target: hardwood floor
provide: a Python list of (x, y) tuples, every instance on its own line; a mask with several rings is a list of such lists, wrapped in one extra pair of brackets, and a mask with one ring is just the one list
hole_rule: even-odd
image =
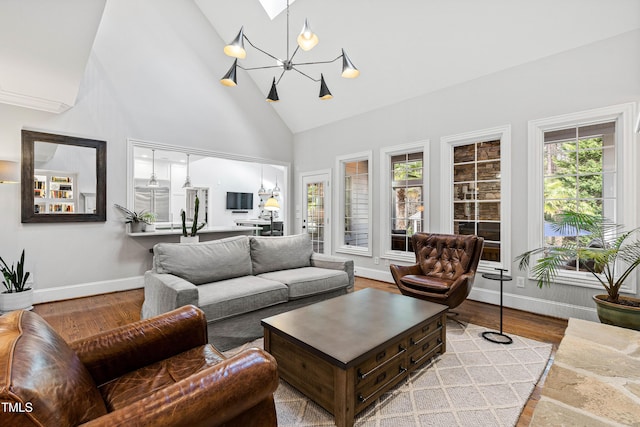
[[(69, 342), (139, 320), (144, 295), (142, 289), (119, 292), (69, 300), (34, 305), (34, 311), (44, 318), (63, 338)], [(542, 377), (526, 405), (517, 425), (520, 427), (529, 425), (534, 408), (540, 397), (540, 392), (558, 346), (563, 336), (567, 325), (567, 321), (517, 310), (505, 308), (503, 312), (503, 332), (509, 333), (536, 340), (553, 344), (552, 356)], [(489, 304), (468, 300), (454, 310), (460, 314), (456, 317), (459, 321), (471, 323), (495, 330), (499, 329), (499, 307)], [(400, 293), (394, 284), (357, 277), (356, 282), (356, 290), (370, 287), (390, 292)]]

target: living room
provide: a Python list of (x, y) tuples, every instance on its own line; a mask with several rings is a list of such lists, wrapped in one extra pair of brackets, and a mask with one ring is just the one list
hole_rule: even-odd
[[(318, 86), (288, 74), (279, 85), (280, 103), (263, 102), (270, 82), (238, 69), (238, 87), (227, 88), (218, 83), (233, 61), (222, 50), (242, 26), (254, 44), (271, 36), (275, 50), (284, 42), (285, 14), (270, 21), (256, 0), (224, 5), (210, 1), (95, 1), (85, 10), (71, 0), (51, 7), (34, 0), (4, 2), (0, 16), (3, 39), (9, 41), (0, 52), (10, 66), (0, 71), (0, 139), (0, 159), (20, 162), (22, 129), (107, 141), (106, 222), (21, 224), (20, 185), (0, 185), (3, 208), (0, 217), (5, 225), (0, 253), (4, 260), (17, 260), (24, 248), (36, 304), (140, 288), (153, 260), (142, 240), (128, 236), (116, 204), (131, 206), (129, 178), (130, 140), (213, 155), (232, 155), (245, 161), (285, 167), (285, 210), (287, 235), (303, 232), (303, 181), (325, 173), (330, 180), (332, 220), (328, 253), (354, 260), (356, 276), (392, 283), (389, 264), (413, 262), (412, 251), (390, 251), (389, 212), (385, 177), (386, 159), (398, 153), (424, 152), (423, 231), (453, 233), (455, 205), (448, 148), (465, 141), (501, 139), (500, 258), (480, 266), (481, 273), (504, 267), (514, 280), (505, 285), (504, 306), (556, 317), (598, 321), (592, 297), (598, 288), (566, 283), (540, 289), (514, 261), (516, 256), (536, 246), (544, 226), (535, 181), (542, 176), (532, 153), (537, 130), (610, 118), (617, 122), (622, 154), (618, 176), (616, 219), (630, 228), (640, 224), (637, 171), (638, 158), (636, 124), (640, 94), (640, 13), (636, 1), (545, 2), (526, 5), (497, 0), (481, 5), (470, 2), (446, 6), (432, 2), (409, 2), (397, 8), (376, 4), (298, 1), (291, 5), (292, 39), (306, 16), (319, 34), (325, 51), (310, 51), (309, 58), (334, 58), (344, 48), (362, 74), (357, 80), (338, 79), (339, 63), (313, 68), (322, 71), (335, 99), (319, 102), (315, 97)], [(368, 240), (355, 247), (344, 241), (341, 172), (347, 162), (367, 160), (370, 168), (367, 213)], [(497, 305), (500, 299), (499, 283), (477, 276), (470, 299)], [(44, 99), (56, 100), (64, 111), (50, 112), (32, 104)], [(624, 295), (638, 296), (637, 277), (632, 278)], [(228, 216), (219, 224), (220, 215), (211, 216), (212, 225), (230, 225), (237, 216)], [(261, 183), (256, 169), (247, 188), (259, 189)], [(63, 26), (80, 34), (54, 37)], [(407, 42), (408, 49), (395, 51), (395, 43)], [(19, 99), (31, 98), (32, 106), (19, 105)]]

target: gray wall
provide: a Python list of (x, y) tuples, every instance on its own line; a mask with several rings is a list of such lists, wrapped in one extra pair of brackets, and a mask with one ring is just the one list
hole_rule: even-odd
[(114, 203), (126, 205), (127, 138), (137, 139), (288, 162), (292, 160), (292, 134), (271, 107), (261, 101), (264, 95), (247, 79), (242, 86), (231, 89), (222, 86), (218, 81), (228, 67), (228, 62), (221, 53), (224, 44), (193, 2), (162, 0), (143, 2), (108, 2), (79, 93), (76, 106), (59, 115), (0, 104), (0, 159), (20, 160), (20, 131), (25, 128), (107, 140), (107, 223), (43, 224), (20, 224), (20, 185), (0, 185), (0, 221), (3, 225), (0, 254), (5, 260), (17, 260), (22, 249), (26, 249), (26, 267), (33, 274), (37, 301), (67, 298), (99, 291), (106, 292), (141, 285), (140, 276), (150, 267), (151, 255), (136, 240), (126, 236), (120, 213), (112, 207)]
[[(335, 167), (335, 156), (372, 149), (376, 169), (381, 147), (430, 139), (428, 155), (429, 198), (427, 202), (430, 221), (426, 229), (436, 232), (443, 226), (438, 203), (441, 189), (440, 137), (510, 124), (512, 131), (512, 183), (511, 194), (504, 197), (511, 200), (512, 255), (527, 251), (527, 186), (528, 172), (527, 125), (530, 120), (640, 100), (640, 31), (632, 31), (616, 37), (497, 73), (329, 125), (295, 135), (294, 158), (295, 205), (301, 205), (299, 173)], [(516, 289), (514, 285), (505, 287), (508, 305), (560, 316), (572, 315), (593, 318), (593, 304), (590, 298), (597, 291), (560, 285), (540, 291), (533, 282), (527, 282), (524, 289)], [(373, 257), (380, 255), (379, 238), (384, 229), (376, 212), (381, 191), (378, 174), (374, 168), (373, 179)], [(353, 256), (358, 274), (391, 280), (386, 263), (374, 264), (373, 258)], [(477, 278), (473, 298), (498, 302), (498, 283)], [(514, 263), (512, 275), (525, 276)], [(338, 184), (334, 182), (334, 213)], [(579, 306), (575, 309), (567, 308), (567, 304)], [(429, 78), (428, 69), (423, 71), (425, 78)], [(637, 191), (638, 183), (632, 186)]]

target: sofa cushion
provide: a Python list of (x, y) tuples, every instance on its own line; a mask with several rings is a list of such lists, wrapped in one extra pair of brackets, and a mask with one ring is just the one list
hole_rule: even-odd
[(310, 260), (313, 250), (309, 234), (305, 233), (297, 235), (269, 237), (252, 236), (250, 240), (253, 274), (256, 275), (268, 272), (310, 266)]
[(124, 375), (100, 387), (100, 391), (110, 411), (118, 410), (139, 401), (155, 392), (165, 388), (222, 361), (224, 357), (208, 344), (193, 348), (169, 358), (146, 366)]
[(300, 268), (277, 271), (261, 274), (259, 277), (276, 281), (281, 282), (287, 285), (289, 292), (289, 299), (293, 300), (332, 291), (349, 286), (349, 279), (347, 273), (341, 270), (335, 270), (313, 267), (304, 267)]
[(205, 312), (208, 322), (254, 311), (266, 307), (286, 302), (288, 298), (288, 289), (284, 284), (256, 276), (245, 276), (198, 286), (199, 298), (199, 307)]
[(196, 285), (218, 281), (252, 274), (252, 267), (249, 248), (249, 241), (247, 236), (236, 236), (227, 238), (200, 243), (159, 243), (154, 246), (154, 268), (157, 273), (168, 273), (182, 278)]
[(10, 404), (19, 410), (11, 411), (0, 409), (1, 425), (40, 426), (76, 426), (105, 414), (107, 410), (93, 379), (84, 365), (60, 335), (53, 330), (43, 319), (31, 312), (19, 310), (0, 316), (0, 334), (3, 344), (0, 349), (0, 401), (4, 404)]

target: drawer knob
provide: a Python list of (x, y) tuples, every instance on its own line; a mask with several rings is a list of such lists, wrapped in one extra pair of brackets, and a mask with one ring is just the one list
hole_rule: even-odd
[(386, 351), (387, 350), (383, 351), (376, 355), (376, 361), (379, 361), (385, 357), (386, 357)]

